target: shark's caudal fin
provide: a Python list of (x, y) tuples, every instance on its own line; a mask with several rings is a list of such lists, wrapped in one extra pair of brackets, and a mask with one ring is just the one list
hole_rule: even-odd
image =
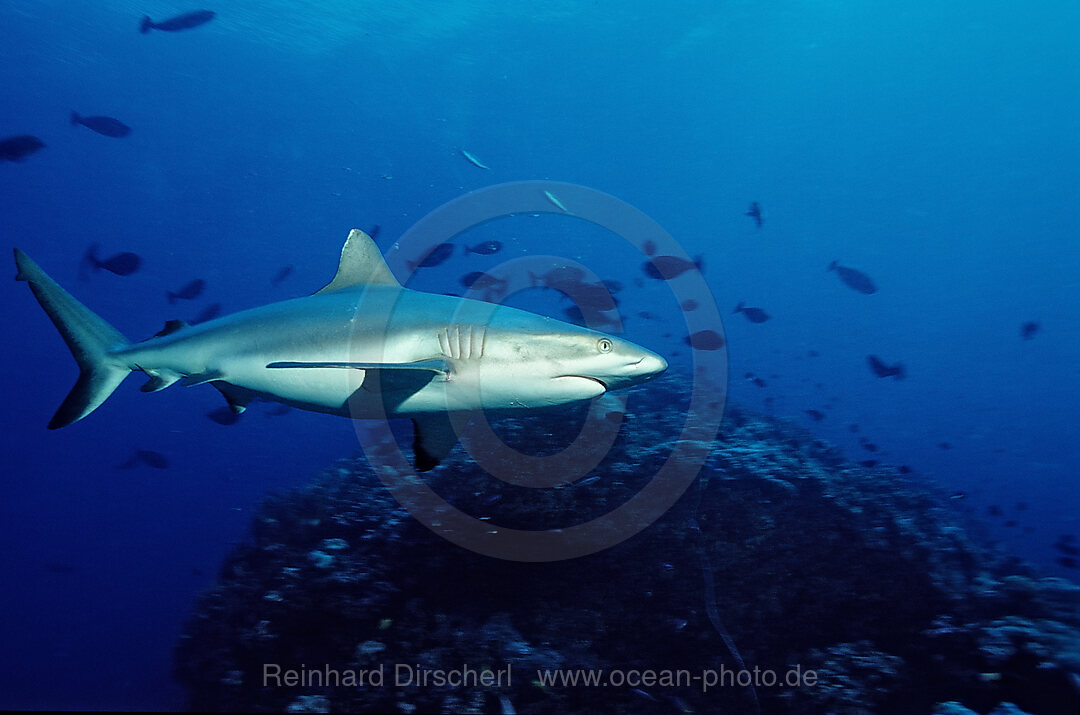
[(27, 255), (17, 248), (14, 252), (17, 269), (16, 280), (26, 281), (40, 304), (59, 331), (80, 367), (80, 377), (48, 425), (50, 429), (58, 429), (80, 420), (102, 404), (129, 373), (130, 367), (109, 355), (109, 351), (126, 346), (130, 343), (115, 329), (83, 305), (55, 282)]

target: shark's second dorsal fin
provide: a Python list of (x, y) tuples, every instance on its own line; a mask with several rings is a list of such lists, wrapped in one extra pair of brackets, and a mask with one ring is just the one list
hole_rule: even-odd
[(391, 272), (374, 241), (365, 233), (358, 229), (352, 229), (343, 247), (337, 272), (332, 281), (315, 294), (320, 294), (362, 286), (373, 285), (400, 287), (400, 283)]

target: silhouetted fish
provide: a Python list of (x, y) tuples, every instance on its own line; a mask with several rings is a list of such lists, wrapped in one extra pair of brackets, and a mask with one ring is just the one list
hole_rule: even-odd
[(703, 259), (700, 255), (692, 262), (676, 256), (655, 256), (643, 264), (643, 270), (649, 277), (659, 280), (669, 280), (677, 277), (690, 270), (703, 270)]
[(885, 364), (881, 359), (874, 355), (869, 355), (867, 358), (869, 366), (875, 375), (880, 378), (891, 377), (897, 380), (902, 380), (906, 377), (906, 373), (903, 363), (897, 363), (891, 366)]
[(749, 208), (744, 215), (752, 218), (755, 222), (759, 229), (763, 224), (763, 217), (761, 207), (758, 201), (752, 201)]
[(0, 160), (13, 161), (17, 162), (21, 161), (31, 154), (45, 147), (45, 144), (39, 139), (31, 135), (18, 135), (5, 138), (0, 141)]
[(130, 275), (137, 271), (141, 264), (141, 258), (137, 254), (130, 252), (119, 253), (104, 259), (99, 259), (96, 255), (100, 244), (92, 244), (85, 253), (83, 263), (92, 266), (95, 271), (104, 269), (117, 275), (124, 276)]
[(879, 460), (869, 459), (867, 460), (863, 460), (859, 462), (860, 465), (867, 468), (871, 468), (876, 466), (879, 464)]
[(167, 469), (170, 465), (169, 460), (162, 454), (158, 452), (150, 450), (136, 449), (127, 461), (115, 467), (117, 469), (129, 469), (134, 467), (141, 463), (155, 469)]
[(1030, 321), (1022, 324), (1020, 331), (1022, 339), (1029, 340), (1033, 338), (1039, 331), (1041, 327), (1038, 321)]
[(684, 338), (684, 342), (696, 350), (713, 351), (721, 349), (725, 346), (725, 340), (723, 336), (712, 330), (702, 330)]
[(483, 255), (492, 255), (499, 252), (503, 247), (502, 243), (496, 240), (491, 240), (477, 244), (474, 246), (465, 246), (465, 252)]
[(221, 315), (222, 311), (222, 303), (212, 303), (202, 310), (190, 323), (193, 325), (209, 321)]
[(944, 441), (940, 442), (936, 445), (943, 450), (948, 450), (952, 449), (952, 447), (951, 443)]
[(909, 474), (913, 471), (911, 467), (907, 465), (901, 465), (897, 468), (900, 474)]
[(835, 270), (843, 282), (854, 290), (864, 294), (873, 294), (877, 290), (871, 279), (864, 273), (858, 270), (840, 265), (835, 260), (830, 263), (827, 270)]
[(995, 517), (999, 517), (1003, 515), (1003, 512), (1000, 506), (995, 504), (988, 507), (987, 511), (989, 515)]
[(373, 240), (377, 238), (381, 231), (381, 225), (376, 224), (371, 227), (367, 233), (369, 237)]
[(441, 243), (432, 249), (418, 261), (406, 261), (410, 271), (419, 268), (428, 268), (438, 266), (447, 260), (453, 254), (454, 246), (450, 243)]
[(744, 376), (746, 380), (750, 381), (758, 387), (763, 388), (767, 386), (766, 382), (761, 378), (757, 376), (751, 372), (747, 372)]
[(657, 247), (654, 241), (648, 238), (643, 245), (643, 250), (646, 255), (650, 256), (654, 256), (656, 252)]
[(876, 444), (867, 441), (862, 443), (862, 447), (866, 450), (872, 452), (877, 452), (879, 448)]
[(818, 410), (814, 409), (807, 409), (805, 412), (815, 421), (821, 421), (825, 419), (826, 415), (822, 412)]
[(556, 267), (540, 275), (529, 272), (531, 286), (542, 286), (558, 290), (562, 290), (567, 286), (575, 285), (583, 282), (586, 276), (585, 271), (575, 266), (564, 265)]
[(196, 298), (201, 295), (206, 285), (205, 279), (194, 279), (175, 292), (169, 291), (166, 292), (167, 297), (170, 304), (174, 304), (179, 299), (189, 300)]
[(858, 424), (848, 424), (848, 431), (852, 433), (858, 433), (860, 429)]
[(1054, 548), (1065, 554), (1073, 556), (1080, 556), (1080, 547), (1077, 547), (1061, 539), (1054, 544), (1053, 543)]
[(179, 15), (157, 23), (153, 22), (149, 16), (143, 16), (140, 27), (140, 32), (146, 34), (152, 29), (172, 32), (185, 30), (200, 26), (212, 20), (215, 16), (215, 12), (207, 10), (199, 10)]
[(292, 408), (287, 405), (279, 404), (265, 411), (265, 415), (271, 417), (282, 416), (290, 412)]
[(241, 414), (236, 412), (229, 406), (223, 406), (206, 413), (207, 417), (216, 423), (225, 426), (232, 425), (239, 421)]
[(620, 281), (612, 279), (605, 279), (600, 282), (612, 293), (617, 293), (621, 291), (624, 286)]
[(1014, 528), (1018, 526), (1018, 522), (1015, 520), (1008, 520), (1003, 523), (1004, 527)]
[(1026, 511), (1029, 507), (1028, 503), (1024, 502), (1017, 502), (1015, 506), (1016, 510), (1021, 511)]
[(687, 299), (680, 304), (680, 308), (684, 311), (689, 312), (697, 309), (699, 306), (698, 302), (692, 299)]
[(466, 274), (459, 280), (463, 286), (481, 290), (489, 289), (501, 286), (507, 284), (507, 280), (498, 278), (483, 272), (477, 271)]
[(754, 307), (746, 307), (744, 302), (740, 302), (735, 308), (734, 313), (743, 313), (750, 322), (755, 323), (763, 323), (770, 319), (770, 316), (762, 309)]
[(1057, 563), (1067, 568), (1072, 569), (1080, 569), (1080, 563), (1076, 558), (1064, 556), (1057, 559)]
[(125, 137), (131, 133), (131, 128), (125, 124), (114, 118), (106, 116), (93, 116), (83, 117), (74, 111), (71, 111), (71, 124), (84, 126), (99, 134), (114, 138), (120, 138)]
[(820, 353), (816, 350), (809, 350), (807, 354), (808, 357), (819, 357)]
[(283, 267), (277, 272), (271, 280), (271, 285), (278, 285), (291, 275), (294, 269), (294, 266), (290, 264)]

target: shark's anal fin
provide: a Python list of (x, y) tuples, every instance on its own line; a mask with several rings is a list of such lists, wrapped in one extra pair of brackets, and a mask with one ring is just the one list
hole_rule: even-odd
[(319, 294), (370, 285), (397, 287), (401, 285), (390, 270), (374, 241), (365, 233), (358, 229), (352, 229), (343, 247), (337, 272), (332, 281), (315, 294)]
[(176, 382), (182, 377), (179, 374), (169, 371), (150, 370), (144, 369), (149, 379), (145, 384), (141, 386), (140, 390), (145, 393), (160, 391), (170, 386)]
[(421, 472), (429, 471), (439, 464), (449, 453), (458, 441), (458, 437), (447, 415), (443, 413), (420, 414), (413, 418), (414, 430), (414, 447), (415, 468)]
[(188, 387), (202, 384), (221, 379), (225, 376), (218, 370), (209, 370), (205, 372), (193, 374), (185, 376), (180, 380), (181, 385)]

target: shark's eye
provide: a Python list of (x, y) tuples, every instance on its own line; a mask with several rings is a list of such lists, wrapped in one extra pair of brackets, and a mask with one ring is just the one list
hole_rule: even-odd
[(610, 352), (613, 348), (613, 344), (611, 340), (607, 338), (602, 338), (598, 341), (597, 346), (598, 350), (602, 353), (606, 353)]

